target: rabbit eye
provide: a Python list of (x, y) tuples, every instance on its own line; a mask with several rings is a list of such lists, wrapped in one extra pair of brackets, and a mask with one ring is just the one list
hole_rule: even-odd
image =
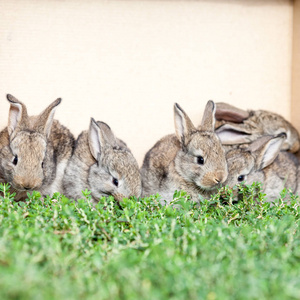
[(41, 167), (44, 168), (44, 162), (42, 162)]
[(13, 160), (13, 164), (16, 165), (17, 165), (18, 161), (18, 157), (16, 154)]
[(198, 156), (197, 159), (197, 163), (201, 165), (205, 164), (204, 163), (204, 158), (202, 156)]
[(238, 182), (241, 182), (245, 180), (245, 175), (242, 175), (238, 176)]
[(113, 177), (113, 180), (112, 181), (115, 186), (118, 187), (118, 183), (119, 185), (118, 179), (117, 179)]

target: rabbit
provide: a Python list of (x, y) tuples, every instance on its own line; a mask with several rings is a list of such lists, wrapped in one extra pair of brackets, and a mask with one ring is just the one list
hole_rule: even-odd
[(158, 193), (162, 196), (160, 200), (162, 204), (169, 204), (173, 199), (174, 190), (185, 190), (191, 197), (192, 201), (199, 202), (199, 195), (208, 196), (214, 188), (226, 180), (227, 176), (227, 165), (225, 157), (225, 152), (218, 137), (214, 132), (215, 116), (215, 105), (213, 101), (208, 101), (204, 112), (201, 127), (197, 130), (188, 116), (176, 102), (174, 108), (175, 134), (168, 135), (159, 140), (146, 154), (141, 168), (143, 191), (142, 196), (148, 196)]
[(226, 154), (226, 157), (228, 165), (228, 176), (224, 184), (232, 188), (234, 186), (239, 183), (251, 184), (254, 182), (261, 182), (263, 185), (263, 191), (266, 195), (266, 201), (271, 202), (278, 198), (280, 193), (284, 187), (290, 188), (295, 193), (299, 193), (298, 176), (299, 162), (296, 156), (289, 152), (281, 150), (286, 137), (284, 133), (276, 136), (264, 136), (260, 138), (248, 145), (241, 145), (236, 147), (232, 147)]
[(282, 150), (287, 150), (295, 154), (300, 148), (299, 134), (292, 124), (279, 115), (271, 112), (262, 110), (251, 111), (245, 111), (225, 103), (219, 102), (221, 103), (216, 103), (216, 132), (221, 140), (223, 145), (241, 144), (250, 143), (260, 137), (266, 135), (270, 135), (274, 136), (283, 133), (287, 134), (282, 146)]
[(139, 197), (141, 194), (141, 180), (138, 163), (124, 142), (116, 138), (109, 126), (105, 123), (100, 121), (96, 122), (92, 117), (88, 131), (83, 131), (76, 140), (75, 149), (73, 154), (68, 164), (63, 180), (64, 192), (66, 196), (77, 200), (83, 198), (82, 191), (86, 189), (91, 191), (92, 202), (95, 204), (98, 202), (100, 197), (112, 195), (118, 201), (122, 201), (123, 198), (134, 196)]
[(61, 102), (60, 97), (49, 105), (42, 113), (37, 116), (28, 116), (26, 106), (10, 94), (6, 96), (10, 104), (8, 126), (0, 132), (0, 182), (11, 184), (11, 192), (16, 192), (15, 201), (24, 201), (27, 197), (27, 192), (38, 191), (44, 196), (51, 195), (55, 192), (62, 192), (62, 179), (68, 160), (72, 154), (75, 140), (71, 132), (57, 121), (53, 119), (56, 108)]

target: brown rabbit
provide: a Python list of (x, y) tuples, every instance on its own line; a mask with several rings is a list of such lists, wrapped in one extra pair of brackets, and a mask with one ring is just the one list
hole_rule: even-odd
[(228, 151), (226, 155), (228, 166), (228, 176), (224, 184), (232, 187), (238, 183), (244, 182), (247, 184), (251, 184), (254, 182), (261, 182), (263, 185), (263, 191), (266, 195), (266, 201), (270, 202), (275, 200), (284, 187), (290, 188), (294, 193), (298, 193), (298, 182), (299, 178), (298, 174), (299, 166), (299, 162), (295, 155), (286, 151), (280, 151), (285, 140), (285, 134), (281, 134), (275, 137), (269, 136), (264, 136), (260, 138), (248, 145), (239, 146)]
[(162, 196), (162, 203), (166, 202), (170, 203), (173, 198), (174, 190), (185, 190), (192, 198), (195, 201), (199, 200), (199, 195), (208, 196), (215, 187), (226, 180), (227, 174), (227, 165), (225, 157), (225, 152), (218, 137), (214, 132), (215, 118), (215, 105), (213, 101), (208, 101), (204, 113), (201, 126), (197, 131), (190, 119), (178, 104), (174, 104), (174, 117), (176, 134), (166, 136), (160, 140), (149, 150), (144, 159), (143, 165), (141, 169), (143, 188), (143, 196), (146, 196), (158, 193)]
[(139, 197), (141, 193), (141, 179), (138, 164), (131, 152), (123, 141), (117, 139), (108, 125), (103, 122), (97, 122), (92, 118), (90, 124), (89, 130), (81, 133), (77, 139), (74, 152), (68, 164), (63, 181), (65, 193), (66, 196), (75, 199), (83, 198), (82, 191), (86, 189), (90, 190), (93, 202), (96, 203), (100, 197), (112, 195), (116, 200), (121, 201), (123, 198), (133, 196)]
[(55, 192), (62, 192), (62, 180), (65, 168), (73, 150), (74, 142), (74, 138), (70, 131), (57, 121), (53, 119), (56, 107), (61, 103), (60, 97), (51, 104), (38, 116), (28, 116), (26, 106), (11, 95), (7, 95), (7, 98), (10, 103), (8, 126), (0, 132), (0, 181), (11, 185), (11, 191), (16, 192), (15, 201), (25, 200), (28, 192), (35, 190), (41, 192), (42, 196), (51, 195)]
[(299, 134), (292, 124), (279, 115), (271, 112), (262, 110), (251, 111), (245, 111), (225, 103), (216, 103), (216, 117), (217, 121), (215, 126), (216, 132), (221, 140), (223, 145), (241, 144), (250, 143), (260, 137), (266, 135), (270, 135), (274, 136), (283, 133), (287, 136), (282, 145), (282, 150), (287, 150), (293, 153), (297, 152), (300, 148)]

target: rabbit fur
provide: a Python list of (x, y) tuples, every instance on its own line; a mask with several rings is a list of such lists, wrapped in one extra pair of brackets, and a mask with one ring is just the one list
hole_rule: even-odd
[(243, 182), (246, 184), (251, 184), (254, 182), (261, 182), (263, 185), (263, 191), (266, 195), (266, 201), (270, 202), (279, 197), (279, 193), (286, 187), (291, 189), (293, 193), (299, 193), (299, 162), (296, 156), (289, 152), (281, 150), (282, 145), (285, 141), (285, 134), (281, 134), (277, 136), (264, 136), (258, 139), (254, 142), (248, 145), (241, 145), (236, 147), (232, 147), (226, 154), (228, 166), (228, 176), (224, 184), (232, 187), (237, 184)]
[(74, 144), (74, 138), (70, 131), (56, 120), (53, 119), (56, 108), (61, 102), (60, 97), (49, 105), (42, 113), (37, 116), (28, 116), (26, 106), (20, 101), (11, 95), (7, 95), (7, 98), (10, 103), (8, 126), (0, 132), (0, 181), (11, 185), (11, 192), (16, 192), (15, 201), (24, 201), (27, 197), (27, 193), (35, 190), (40, 192), (43, 196), (47, 195), (51, 195), (55, 192), (62, 192), (62, 180), (65, 168), (73, 150)]
[(270, 135), (275, 136), (281, 133), (283, 133), (287, 136), (282, 144), (282, 150), (287, 150), (295, 154), (300, 148), (299, 134), (292, 124), (276, 113), (260, 110), (253, 111), (253, 110), (246, 111), (225, 103), (219, 102), (221, 103), (216, 103), (216, 118), (217, 120), (215, 125), (217, 134), (221, 140), (223, 145), (241, 144), (250, 143), (260, 137), (266, 135)]
[(77, 139), (74, 152), (68, 164), (63, 181), (65, 195), (70, 198), (77, 199), (83, 198), (82, 191), (86, 189), (90, 190), (93, 202), (96, 203), (100, 197), (112, 195), (117, 201), (121, 201), (125, 197), (135, 196), (139, 197), (141, 193), (141, 179), (138, 164), (131, 152), (123, 141), (117, 139), (108, 125), (104, 122), (96, 121), (92, 118), (90, 124), (89, 130), (81, 133)]
[(227, 165), (225, 157), (225, 152), (218, 137), (214, 132), (215, 118), (215, 105), (213, 101), (208, 101), (204, 113), (201, 126), (197, 130), (187, 115), (178, 104), (174, 105), (175, 134), (167, 135), (160, 140), (147, 152), (141, 169), (143, 189), (143, 196), (152, 195), (158, 193), (162, 196), (161, 201), (162, 204), (168, 204), (172, 201), (175, 190), (185, 190), (191, 197), (193, 201), (199, 201), (199, 194), (205, 196), (209, 195), (214, 188), (227, 179)]

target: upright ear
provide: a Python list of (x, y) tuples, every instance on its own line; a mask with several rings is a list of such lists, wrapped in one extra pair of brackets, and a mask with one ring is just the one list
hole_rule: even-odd
[(187, 115), (179, 105), (180, 104), (175, 103), (174, 106), (174, 118), (175, 130), (177, 137), (182, 144), (185, 145), (185, 143), (189, 138), (192, 133), (196, 131), (196, 129), (193, 124), (189, 117)]
[(216, 133), (221, 141), (221, 143), (225, 145), (240, 144), (249, 143), (251, 142), (251, 138), (250, 138), (252, 133), (246, 128), (245, 128), (244, 124), (229, 124), (229, 123), (221, 126), (215, 130)]
[(101, 144), (100, 140), (102, 139), (102, 135), (100, 131), (100, 129), (96, 122), (93, 118), (91, 118), (90, 125), (88, 133), (88, 137), (89, 147), (92, 155), (97, 161), (98, 159), (98, 155), (102, 154), (101, 153)]
[(28, 118), (26, 106), (21, 102), (18, 100), (13, 96), (9, 94), (7, 94), (7, 98), (10, 103), (9, 117), (8, 120), (8, 134), (10, 135), (13, 133), (17, 126), (19, 126), (23, 123), (26, 123)]
[(215, 115), (217, 120), (223, 120), (231, 122), (239, 123), (244, 122), (242, 121), (248, 118), (249, 118), (249, 112), (235, 107), (226, 103), (220, 102), (218, 103), (216, 103), (216, 113)]
[(113, 132), (109, 126), (104, 122), (99, 121), (97, 123), (100, 128), (101, 129), (104, 140), (104, 144), (103, 145), (114, 147), (117, 147), (117, 141), (115, 136)]
[[(255, 165), (257, 170), (259, 170), (263, 169), (271, 164), (277, 157), (281, 149), (281, 147), (287, 135), (283, 133), (275, 137), (263, 137), (254, 142), (252, 146), (251, 144), (248, 148), (256, 157), (256, 160)], [(259, 147), (260, 143), (262, 145)]]
[(92, 155), (98, 162), (99, 155), (101, 155), (102, 149), (102, 148), (107, 146), (111, 146), (113, 147), (117, 145), (116, 139), (112, 131), (108, 125), (106, 123), (102, 122), (97, 122), (92, 118), (91, 117), (90, 128), (89, 126), (88, 137), (89, 147)]
[(200, 130), (207, 131), (214, 131), (215, 123), (215, 114), (216, 108), (215, 103), (211, 100), (209, 100), (206, 105), (202, 119), (201, 125), (199, 127)]
[(35, 126), (39, 132), (44, 134), (47, 137), (49, 137), (51, 130), (51, 129), (53, 122), (54, 115), (56, 108), (61, 102), (61, 98), (58, 98), (53, 102), (39, 115)]

